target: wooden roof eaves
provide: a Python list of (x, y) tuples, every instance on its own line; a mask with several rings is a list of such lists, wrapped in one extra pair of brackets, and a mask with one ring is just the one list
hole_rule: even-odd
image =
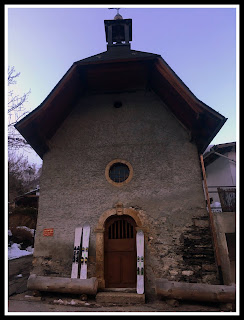
[(206, 111), (221, 119), (221, 120), (226, 118), (225, 117), (207, 105), (196, 97), (191, 91), (178, 76), (170, 67), (162, 57), (160, 57), (157, 64), (156, 65), (158, 69), (162, 74), (181, 95), (189, 104), (193, 109), (196, 113), (200, 113)]
[[(195, 96), (183, 82), (168, 65), (161, 56), (152, 54), (152, 56), (147, 56), (129, 57), (109, 60), (93, 61), (85, 61), (81, 60), (74, 63), (53, 89), (42, 103), (34, 110), (21, 120), (15, 125), (16, 129), (26, 138), (24, 128), (29, 124), (33, 124), (34, 127), (39, 117), (44, 113), (46, 109), (52, 106), (52, 102), (54, 101), (56, 96), (60, 93), (74, 76), (78, 77), (83, 84), (85, 79), (83, 75), (81, 79), (81, 72), (86, 74), (86, 68), (92, 65), (110, 65), (115, 63), (140, 62), (152, 61), (152, 62), (156, 69), (159, 77), (168, 83), (179, 96), (185, 101), (184, 104), (189, 112), (188, 117), (184, 117), (184, 120), (190, 122), (186, 119), (190, 116), (196, 119), (198, 118), (199, 114), (202, 114), (219, 119), (218, 125), (209, 138), (204, 137), (204, 147), (202, 143), (200, 148), (203, 152), (205, 149), (223, 125), (227, 119), (217, 112), (196, 98)], [(42, 136), (42, 133), (38, 133), (35, 128), (37, 138), (33, 140), (30, 136), (29, 140), (35, 147), (36, 152), (42, 157), (47, 147), (45, 140)], [(181, 118), (181, 112), (179, 109), (175, 114), (179, 121), (186, 125)], [(187, 125), (188, 129), (191, 130), (191, 126)]]
[(228, 119), (228, 118), (223, 117), (222, 121), (221, 119), (218, 125), (206, 141), (204, 145), (199, 149), (199, 152), (200, 154), (203, 153), (211, 142), (220, 130)]
[(156, 56), (136, 57), (131, 57), (123, 58), (123, 57), (116, 59), (107, 60), (89, 61), (86, 62), (86, 61), (81, 60), (77, 62), (75, 62), (76, 65), (80, 67), (81, 66), (97, 65), (102, 64), (104, 65), (107, 64), (121, 63), (132, 62), (142, 61), (155, 60), (159, 57), (155, 55)]
[(196, 114), (198, 114), (202, 111), (200, 107), (199, 102), (200, 102), (196, 97), (184, 83), (177, 75), (169, 66), (161, 56), (160, 58), (158, 58), (155, 64), (155, 65), (157, 69), (167, 80), (171, 85), (184, 99), (189, 105)]
[[(198, 114), (191, 108), (189, 104), (182, 96), (172, 85), (169, 81), (168, 78), (163, 75), (157, 67), (157, 64), (151, 74), (151, 85), (154, 90), (169, 108), (170, 110), (184, 127), (191, 131), (192, 127), (191, 125), (192, 121), (196, 121)], [(177, 99), (179, 101), (176, 103)]]
[[(43, 133), (42, 130), (43, 124), (40, 124), (41, 119), (46, 118), (46, 112), (52, 107), (53, 103), (59, 92), (62, 92), (69, 83), (70, 79), (74, 77), (75, 73), (77, 78), (80, 74), (76, 71), (77, 67), (74, 63), (66, 73), (57, 84), (45, 99), (40, 105), (17, 123), (16, 122), (15, 127), (26, 140), (32, 147), (41, 158), (43, 158), (43, 156), (49, 149), (48, 141), (49, 137), (48, 138), (49, 133)], [(57, 124), (53, 124), (55, 128), (51, 128), (53, 131), (57, 126)]]
[(199, 105), (203, 110), (208, 112), (214, 116), (220, 119), (221, 120), (225, 120), (226, 122), (227, 118), (226, 118), (218, 112), (209, 106), (207, 105), (203, 102), (197, 98), (195, 97), (197, 101), (197, 102)]
[(228, 148), (231, 148), (236, 149), (236, 142), (234, 141), (235, 142), (231, 142), (220, 144), (217, 145), (212, 147), (215, 151), (221, 151), (221, 149), (224, 150)]
[(77, 65), (74, 63), (68, 70), (65, 74), (51, 91), (48, 95), (39, 106), (32, 111), (22, 119), (18, 122), (15, 125), (15, 127), (18, 131), (25, 127), (28, 123), (32, 121), (39, 116), (40, 112), (45, 110), (52, 102), (57, 94), (57, 90), (61, 91), (62, 89), (70, 79), (73, 75), (74, 73), (77, 69)]
[(107, 63), (105, 62), (112, 63), (121, 62), (130, 60), (134, 60), (153, 59), (159, 57), (160, 57), (160, 55), (152, 53), (135, 50), (128, 49), (121, 47), (119, 48), (111, 48), (108, 50), (84, 59), (76, 61), (75, 64), (80, 65), (86, 65), (100, 63)]
[(212, 154), (216, 151), (220, 153), (224, 154), (224, 153), (229, 151), (229, 149), (235, 149), (236, 147), (236, 142), (228, 142), (230, 143), (225, 143), (214, 145), (210, 148), (210, 150), (203, 155), (204, 160), (206, 159)]
[(74, 72), (78, 71), (81, 67), (89, 67), (89, 65), (107, 64), (114, 63), (127, 62), (131, 61), (131, 62), (135, 61), (152, 60), (152, 57), (135, 57), (137, 58), (119, 59), (107, 60), (87, 62), (82, 62), (83, 60), (78, 61), (73, 63), (73, 64), (48, 95), (39, 106), (32, 111), (25, 117), (18, 122), (15, 126), (17, 130), (21, 129), (22, 128), (37, 117), (38, 116), (39, 116), (40, 111), (44, 111), (47, 107), (47, 106), (51, 104), (53, 100), (58, 93), (57, 90), (61, 91), (62, 89), (70, 79), (73, 76)]
[(236, 142), (231, 142), (229, 143), (220, 144), (216, 145), (213, 145), (211, 149), (203, 155), (205, 167), (206, 167), (216, 160), (216, 159), (220, 157), (220, 156), (215, 153), (216, 150), (218, 153), (225, 154), (225, 153), (230, 151), (234, 149), (235, 151), (236, 146)]
[(170, 84), (180, 95), (184, 99), (194, 112), (197, 120), (203, 113), (208, 117), (213, 117), (214, 119), (218, 119), (218, 125), (203, 145), (199, 147), (199, 153), (203, 152), (222, 127), (227, 120), (224, 116), (219, 113), (201, 101), (196, 97), (184, 83), (170, 67), (161, 56), (155, 61), (155, 66), (158, 71)]
[(21, 120), (15, 125), (16, 129), (22, 128), (26, 124), (37, 116), (38, 116), (41, 109), (44, 111), (47, 106), (51, 104), (57, 93), (57, 90), (61, 90), (73, 75), (76, 70), (83, 66), (95, 65), (99, 64), (122, 63), (137, 61), (154, 60), (157, 69), (167, 80), (174, 88), (186, 101), (197, 114), (202, 110), (206, 110), (218, 117), (223, 118), (223, 116), (196, 98), (190, 90), (174, 72), (163, 59), (160, 55), (153, 55), (151, 56), (130, 58), (95, 61), (88, 62), (81, 60), (74, 63), (49, 94), (41, 104), (34, 110)]

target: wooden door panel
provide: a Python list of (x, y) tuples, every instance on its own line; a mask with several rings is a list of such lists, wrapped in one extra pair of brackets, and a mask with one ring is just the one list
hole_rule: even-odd
[(107, 242), (107, 246), (105, 246), (105, 251), (107, 252), (120, 251), (120, 252), (127, 251), (125, 252), (131, 251), (135, 251), (135, 243), (134, 239), (111, 239)]
[(122, 278), (121, 280), (125, 287), (133, 287), (136, 282), (136, 255), (132, 252), (126, 252), (121, 255), (121, 270), (122, 268), (121, 277)]
[(135, 287), (136, 279), (136, 255), (130, 252), (126, 253), (126, 252), (111, 252), (105, 256), (105, 263), (106, 267), (105, 271), (106, 287), (111, 288), (125, 287), (127, 288), (131, 287)]
[(122, 215), (124, 216), (116, 216), (109, 218), (105, 226), (105, 245), (104, 249), (105, 259), (105, 286), (109, 288), (130, 287), (136, 287), (136, 243), (135, 236), (136, 232), (135, 227), (136, 225), (134, 221), (131, 217)]
[(110, 252), (110, 253), (105, 255), (105, 272), (106, 286), (109, 287), (116, 287), (116, 284), (119, 284), (121, 281), (121, 275), (120, 256), (115, 253)]

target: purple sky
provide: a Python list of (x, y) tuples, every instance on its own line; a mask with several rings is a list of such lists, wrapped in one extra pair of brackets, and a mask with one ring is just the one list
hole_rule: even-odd
[[(132, 49), (160, 54), (180, 78), (199, 99), (229, 119), (211, 144), (230, 142), (236, 140), (236, 9), (231, 7), (189, 8), (142, 8), (138, 7), (132, 8), (121, 8), (120, 13), (124, 18), (132, 18)], [(42, 102), (74, 62), (106, 50), (104, 26), (104, 20), (114, 18), (117, 10), (107, 10), (113, 5), (109, 5), (105, 8), (52, 8), (48, 6), (44, 8), (29, 8), (24, 6), (17, 8), (9, 6), (7, 11), (8, 25), (8, 38), (7, 64), (15, 67), (16, 71), (21, 72), (18, 82), (18, 90), (23, 93), (31, 89), (31, 93), (27, 105), (28, 110), (33, 110)], [(39, 164), (42, 160), (37, 156), (30, 159)]]

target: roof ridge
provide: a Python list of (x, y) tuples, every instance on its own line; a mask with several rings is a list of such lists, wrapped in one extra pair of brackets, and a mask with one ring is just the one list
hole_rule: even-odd
[(133, 50), (120, 46), (122, 47), (115, 47), (111, 48), (108, 50), (89, 57), (76, 61), (75, 64), (90, 62), (104, 61), (122, 59), (135, 58), (162, 57), (158, 54), (156, 54), (137, 50)]

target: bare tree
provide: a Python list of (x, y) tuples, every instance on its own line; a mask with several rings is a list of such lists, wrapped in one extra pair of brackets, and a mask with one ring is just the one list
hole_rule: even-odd
[(10, 87), (16, 83), (16, 79), (20, 76), (20, 72), (16, 72), (14, 67), (8, 67), (8, 89), (9, 87), (8, 96), (8, 149), (18, 149), (23, 148), (30, 147), (27, 142), (17, 131), (14, 127), (15, 124), (27, 113), (24, 108), (24, 103), (27, 102), (28, 97), (31, 91), (30, 90), (26, 93), (21, 96), (14, 94), (14, 90), (10, 90)]
[(27, 157), (23, 157), (23, 155), (16, 155), (14, 151), (13, 153), (9, 153), (8, 162), (8, 188), (9, 202), (13, 201), (14, 198), (32, 189), (36, 188), (37, 184), (38, 186), (41, 173), (41, 167), (39, 170), (35, 164), (29, 164)]

